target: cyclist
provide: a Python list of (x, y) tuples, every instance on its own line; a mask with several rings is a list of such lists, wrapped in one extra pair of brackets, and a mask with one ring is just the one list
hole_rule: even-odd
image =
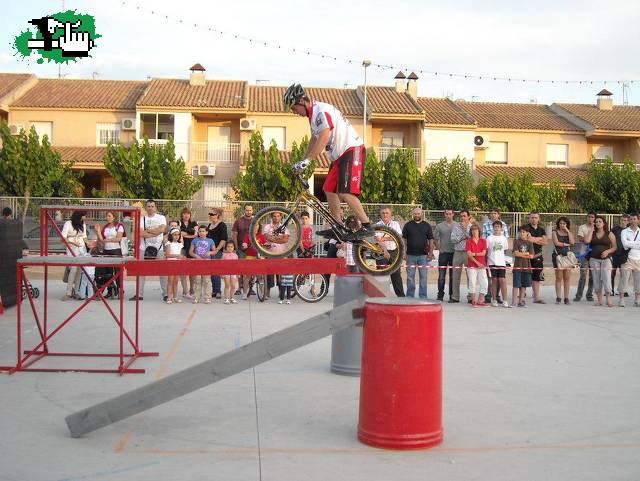
[[(285, 92), (283, 98), (286, 109), (309, 119), (312, 137), (304, 159), (294, 165), (294, 170), (299, 172), (308, 167), (313, 159), (326, 150), (332, 162), (323, 187), (330, 208), (335, 218), (339, 218), (341, 201), (346, 202), (362, 223), (362, 227), (354, 232), (345, 228), (344, 239), (350, 241), (359, 240), (374, 234), (374, 230), (358, 198), (364, 168), (365, 146), (349, 122), (337, 108), (330, 104), (311, 100), (300, 84), (292, 84)], [(325, 237), (333, 237), (332, 229), (327, 229), (316, 233)]]

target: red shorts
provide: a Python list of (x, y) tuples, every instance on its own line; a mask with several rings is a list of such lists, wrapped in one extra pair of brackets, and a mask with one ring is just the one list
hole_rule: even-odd
[(366, 152), (364, 145), (348, 148), (342, 155), (331, 164), (327, 177), (323, 185), (323, 191), (337, 193), (346, 193), (356, 195), (360, 195), (360, 185), (362, 180), (364, 163)]

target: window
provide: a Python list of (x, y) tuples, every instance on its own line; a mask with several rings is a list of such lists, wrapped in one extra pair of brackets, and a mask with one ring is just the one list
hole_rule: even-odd
[(52, 134), (52, 130), (53, 122), (43, 121), (34, 121), (30, 123), (35, 129), (41, 141), (44, 135), (46, 135), (50, 143), (53, 143)]
[(96, 123), (96, 141), (97, 145), (106, 145), (110, 142), (117, 145), (120, 141), (120, 131), (121, 127), (119, 123)]
[(613, 162), (613, 147), (605, 145), (592, 145), (592, 153), (593, 157), (597, 160), (605, 160), (608, 156)]
[(403, 131), (383, 131), (382, 134), (381, 147), (391, 147), (400, 148), (404, 147), (403, 135)]
[(155, 113), (151, 114), (147, 113), (140, 115), (140, 124), (141, 122), (140, 136), (153, 140), (168, 140), (169, 137), (174, 137), (174, 114), (159, 114)]
[(508, 142), (493, 142), (489, 141), (489, 147), (486, 154), (485, 161), (488, 164), (508, 164)]
[(286, 150), (286, 127), (263, 127), (262, 130), (263, 144), (265, 149), (269, 149), (272, 141), (275, 141), (276, 145), (279, 150)]
[(547, 167), (562, 166), (567, 166), (568, 160), (568, 144), (547, 144)]

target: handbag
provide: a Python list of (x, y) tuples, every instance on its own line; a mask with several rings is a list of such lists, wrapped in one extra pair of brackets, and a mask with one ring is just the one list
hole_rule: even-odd
[(556, 258), (556, 262), (559, 268), (563, 269), (570, 268), (574, 268), (579, 262), (576, 256), (573, 252), (569, 251), (566, 255), (561, 255), (557, 254)]
[(158, 248), (157, 248), (153, 246), (147, 246), (145, 249), (144, 254), (144, 258), (147, 259), (156, 259), (158, 254)]

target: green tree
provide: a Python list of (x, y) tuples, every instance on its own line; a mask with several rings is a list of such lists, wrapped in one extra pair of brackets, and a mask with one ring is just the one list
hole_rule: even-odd
[(43, 136), (41, 141), (33, 126), (27, 135), (23, 129), (18, 136), (11, 135), (7, 123), (3, 121), (0, 125), (0, 138), (2, 147), (0, 149), (0, 192), (4, 195), (25, 197), (26, 201), (24, 207), (23, 218), (27, 213), (31, 197), (72, 197), (76, 196), (81, 186), (78, 180), (83, 176), (82, 172), (72, 170), (74, 163), (63, 161), (60, 154), (52, 149), (47, 136)]
[(363, 203), (382, 203), (384, 196), (384, 191), (383, 168), (382, 163), (378, 160), (374, 150), (370, 148), (367, 152), (364, 164), (364, 173), (361, 185), (361, 194), (360, 198)]
[(533, 173), (529, 170), (522, 173), (511, 176), (501, 173), (496, 174), (494, 177), (482, 179), (476, 187), (475, 192), (480, 207), (485, 210), (493, 208), (497, 208), (503, 211), (515, 212), (537, 210), (539, 201), (539, 190), (533, 185), (534, 179)]
[(123, 196), (130, 198), (178, 199), (190, 199), (202, 186), (203, 178), (194, 178), (186, 169), (186, 164), (182, 158), (176, 158), (175, 148), (172, 138), (165, 144), (150, 144), (146, 136), (143, 141), (134, 140), (131, 146), (127, 148), (121, 144), (115, 145), (109, 144), (105, 155), (104, 166), (116, 182)]
[[(302, 158), (307, 149), (309, 142), (307, 136), (298, 144), (294, 141), (291, 152), (288, 160), (283, 162), (275, 142), (272, 142), (266, 152), (263, 146), (263, 139), (260, 132), (256, 132), (250, 137), (249, 148), (249, 155), (244, 172), (240, 172), (232, 179), (231, 184), (236, 199), (240, 201), (286, 201), (291, 200), (297, 196), (303, 188), (295, 177), (293, 170), (293, 164)], [(301, 174), (304, 179), (308, 179), (313, 172), (316, 163), (315, 161)]]
[(564, 212), (568, 210), (567, 191), (561, 185), (557, 179), (544, 186), (537, 186), (538, 194), (538, 210), (541, 212)]
[(576, 179), (576, 198), (579, 205), (586, 211), (594, 211), (604, 213), (614, 213), (629, 212), (637, 210), (640, 197), (640, 173), (633, 162), (627, 158), (621, 166), (613, 165), (611, 158), (596, 162), (592, 160), (588, 167), (586, 177)]
[(420, 174), (416, 164), (413, 149), (396, 149), (387, 156), (383, 163), (384, 174), (383, 178), (384, 188), (384, 194), (383, 201), (387, 203), (396, 204), (406, 204), (413, 203), (418, 196)]
[(424, 209), (441, 209), (450, 208), (458, 210), (469, 207), (470, 202), (473, 191), (473, 179), (470, 167), (465, 159), (458, 157), (452, 160), (443, 158), (428, 165), (420, 178), (419, 189), (419, 199)]

